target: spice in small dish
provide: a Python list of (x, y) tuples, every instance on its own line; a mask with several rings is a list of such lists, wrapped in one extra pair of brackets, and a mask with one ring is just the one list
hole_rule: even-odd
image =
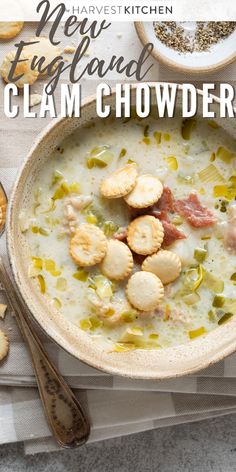
[(175, 50), (180, 53), (204, 52), (209, 50), (211, 46), (216, 44), (230, 36), (236, 29), (236, 22), (212, 22), (154, 22), (153, 24), (156, 37), (164, 44), (168, 47)]

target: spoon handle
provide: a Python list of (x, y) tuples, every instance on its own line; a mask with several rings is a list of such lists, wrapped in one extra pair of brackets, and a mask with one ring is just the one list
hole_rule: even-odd
[(43, 406), (48, 423), (56, 440), (61, 447), (72, 448), (82, 445), (88, 438), (90, 431), (90, 426), (82, 407), (77, 399), (71, 390), (50, 360), (41, 343), (38, 337), (34, 332), (25, 313), (25, 309), (17, 293), (1, 258), (0, 259), (0, 278), (1, 282), (4, 287), (15, 314), (15, 316), (30, 353)]

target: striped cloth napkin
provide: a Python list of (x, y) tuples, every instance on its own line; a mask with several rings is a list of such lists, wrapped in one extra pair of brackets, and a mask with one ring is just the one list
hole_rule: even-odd
[[(224, 396), (198, 395), (171, 393), (127, 391), (89, 390), (74, 391), (86, 409), (91, 420), (91, 431), (90, 442), (105, 439), (135, 432), (213, 417), (236, 413), (236, 397)], [(45, 420), (37, 388), (11, 387), (0, 387), (0, 444), (20, 441), (24, 441), (30, 454), (37, 451), (33, 448), (41, 448), (41, 450), (50, 450), (58, 448), (51, 436)]]

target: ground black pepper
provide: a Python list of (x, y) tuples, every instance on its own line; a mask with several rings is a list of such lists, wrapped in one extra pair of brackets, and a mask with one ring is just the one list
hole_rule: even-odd
[(153, 24), (156, 37), (167, 46), (181, 53), (203, 52), (208, 50), (211, 46), (228, 37), (236, 28), (236, 22), (196, 22), (196, 26), (193, 32), (187, 32), (184, 27), (184, 21), (180, 24), (176, 22), (154, 22)]

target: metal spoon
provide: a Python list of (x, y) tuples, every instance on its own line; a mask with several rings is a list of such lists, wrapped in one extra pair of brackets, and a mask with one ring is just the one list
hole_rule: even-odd
[[(89, 437), (90, 427), (88, 419), (80, 403), (53, 364), (46, 353), (42, 344), (38, 337), (33, 330), (29, 319), (26, 313), (27, 311), (17, 293), (9, 276), (2, 258), (0, 256), (0, 281), (4, 287), (11, 305), (14, 311), (16, 320), (19, 326), (24, 339), (29, 350), (42, 402), (47, 420), (55, 439), (60, 446), (67, 448), (75, 448), (85, 443)], [(0, 230), (0, 236), (5, 228), (5, 222), (3, 219)], [(4, 192), (7, 204), (7, 197), (1, 183), (0, 192)]]

